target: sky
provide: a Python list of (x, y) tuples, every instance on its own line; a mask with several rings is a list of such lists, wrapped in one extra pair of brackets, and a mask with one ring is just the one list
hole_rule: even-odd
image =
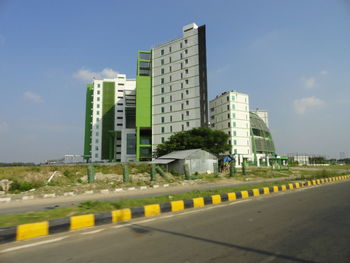
[(41, 162), (47, 159), (60, 158), (65, 154), (83, 154), (86, 85), (93, 77), (100, 78), (114, 77), (117, 72), (127, 74), (127, 78), (135, 78), (137, 50), (146, 50), (181, 36), (183, 26), (194, 22), (198, 25), (206, 24), (208, 85), (209, 100), (218, 94), (232, 89), (250, 95), (250, 109), (265, 109), (269, 111), (270, 127), (278, 154), (295, 153), (319, 154), (329, 158), (350, 157), (350, 0), (212, 0), (142, 1), (130, 0), (126, 1), (108, 0), (90, 1), (0, 0), (0, 162)]

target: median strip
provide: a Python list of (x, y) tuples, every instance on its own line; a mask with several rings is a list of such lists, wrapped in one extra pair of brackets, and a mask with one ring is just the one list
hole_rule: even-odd
[[(195, 196), (203, 192), (193, 192), (185, 194), (179, 194), (178, 196), (191, 197), (188, 199), (165, 202), (158, 204), (148, 204), (149, 200), (157, 200), (157, 198), (149, 198), (145, 204), (140, 207), (123, 208), (107, 212), (97, 213), (93, 213), (82, 215), (76, 215), (64, 218), (49, 220), (44, 220), (38, 222), (23, 224), (2, 228), (0, 228), (0, 243), (4, 243), (29, 239), (41, 236), (64, 232), (77, 230), (99, 225), (129, 221), (136, 218), (157, 216), (163, 213), (182, 211), (183, 209), (204, 207), (206, 205), (213, 205), (228, 201), (233, 201), (246, 198), (272, 194), (277, 192), (297, 189), (317, 185), (343, 180), (350, 179), (350, 175), (346, 175), (315, 180), (291, 183), (282, 182), (278, 185), (265, 186), (267, 184), (262, 184), (252, 189), (246, 189), (242, 186), (240, 190), (233, 192), (230, 191), (222, 192), (226, 189), (218, 189), (206, 192), (216, 193), (206, 197)], [(159, 197), (158, 200), (166, 200), (171, 198)], [(130, 202), (137, 202), (137, 200), (130, 200)], [(39, 211), (37, 214), (43, 213)]]

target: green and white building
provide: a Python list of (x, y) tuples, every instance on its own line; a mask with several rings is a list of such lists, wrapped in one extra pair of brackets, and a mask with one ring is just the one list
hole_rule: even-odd
[(84, 157), (92, 162), (105, 161), (152, 161), (152, 155), (158, 144), (163, 142), (176, 132), (187, 130), (198, 127), (208, 127), (208, 110), (205, 25), (199, 27), (194, 23), (183, 27), (182, 37), (154, 47), (147, 51), (138, 51), (137, 60), (136, 80), (126, 79), (125, 75), (119, 74), (116, 79), (100, 80), (95, 80), (87, 86), (85, 139), (84, 150)]
[(230, 136), (229, 141), (231, 148), (229, 154), (237, 156), (237, 165), (240, 165), (244, 158), (245, 158), (258, 165), (265, 162), (268, 157), (275, 155), (275, 149), (271, 134), (268, 127), (268, 114), (266, 110), (249, 111), (249, 95), (233, 91), (229, 91), (216, 96), (216, 98), (210, 101), (210, 126), (214, 129), (223, 131)]

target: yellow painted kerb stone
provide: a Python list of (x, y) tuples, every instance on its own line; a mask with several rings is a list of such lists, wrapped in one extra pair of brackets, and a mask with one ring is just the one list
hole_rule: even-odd
[(17, 227), (17, 231), (16, 240), (23, 240), (32, 238), (45, 235), (48, 235), (48, 228), (49, 226), (47, 221), (43, 222), (42, 222), (27, 224), (18, 225)]

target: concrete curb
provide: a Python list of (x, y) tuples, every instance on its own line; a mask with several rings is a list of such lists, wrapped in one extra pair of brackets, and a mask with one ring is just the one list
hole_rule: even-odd
[(37, 195), (38, 196), (32, 195), (19, 196), (5, 197), (1, 197), (0, 200), (0, 204), (6, 202), (25, 200), (27, 200), (49, 198), (65, 196), (85, 195), (96, 194), (107, 194), (115, 192), (131, 191), (142, 190), (150, 189), (154, 188), (167, 187), (178, 185), (181, 185), (177, 183), (172, 183), (170, 184), (157, 185), (147, 186), (132, 187), (124, 188), (108, 189), (92, 190), (88, 190), (84, 192), (76, 193), (78, 192), (66, 192), (59, 194), (54, 194), (56, 193)]
[(300, 182), (298, 183), (293, 183), (277, 186), (266, 187), (228, 193), (218, 195), (214, 195), (206, 197), (199, 197), (188, 200), (182, 200), (167, 202), (168, 203), (146, 205), (141, 207), (120, 209), (109, 212), (76, 216), (65, 218), (21, 225), (4, 228), (0, 228), (0, 244), (5, 243), (29, 239), (52, 234), (76, 230), (99, 225), (129, 221), (136, 218), (156, 216), (164, 213), (175, 212), (190, 208), (197, 208), (228, 201), (233, 201), (263, 195), (267, 195), (278, 192), (302, 188), (343, 180), (350, 179), (350, 175)]

